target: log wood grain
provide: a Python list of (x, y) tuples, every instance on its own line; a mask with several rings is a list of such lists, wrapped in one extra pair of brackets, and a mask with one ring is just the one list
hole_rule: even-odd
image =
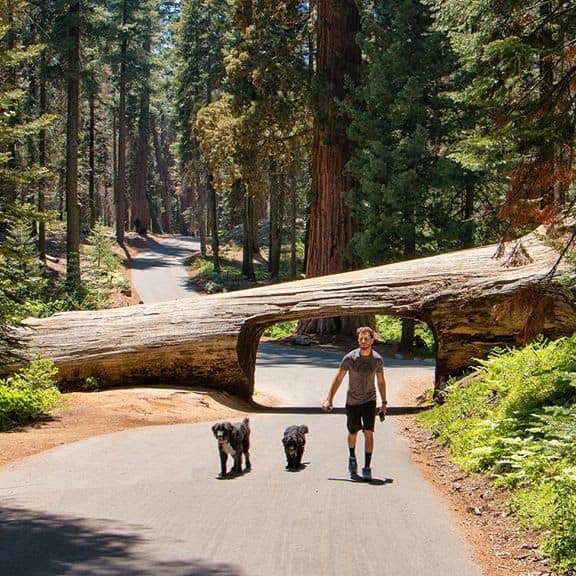
[[(542, 333), (551, 338), (572, 334), (576, 329), (576, 309), (573, 293), (555, 278), (547, 277), (559, 254), (540, 234), (530, 234), (522, 240), (533, 261), (521, 267), (505, 267), (505, 259), (495, 259), (496, 246), (488, 246), (346, 273), (266, 286), (235, 292), (108, 310), (60, 313), (45, 319), (28, 319), (19, 334), (25, 338), (25, 348), (28, 356), (39, 354), (56, 362), (63, 388), (76, 388), (89, 376), (95, 376), (101, 386), (167, 385), (216, 387), (249, 398), (253, 391), (256, 354), (259, 339), (265, 328), (282, 320), (374, 313), (418, 319), (429, 324), (436, 338), (436, 387), (441, 388), (447, 377), (461, 373), (495, 346), (522, 345), (522, 330), (534, 308), (521, 295), (530, 293), (530, 301), (546, 302)], [(17, 366), (12, 365), (4, 367), (4, 374)]]

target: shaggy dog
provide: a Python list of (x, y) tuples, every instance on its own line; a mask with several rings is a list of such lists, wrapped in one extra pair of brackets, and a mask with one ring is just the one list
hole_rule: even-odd
[(282, 441), (287, 461), (287, 469), (291, 470), (295, 470), (301, 467), (301, 462), (306, 441), (305, 435), (309, 432), (307, 425), (293, 425), (286, 428)]
[(227, 473), (226, 466), (228, 455), (232, 456), (234, 460), (234, 464), (231, 470), (232, 473), (239, 474), (242, 472), (242, 459), (244, 454), (246, 464), (245, 471), (249, 471), (251, 467), (249, 452), (250, 446), (250, 435), (249, 418), (246, 418), (240, 423), (220, 422), (213, 425), (212, 430), (214, 435), (218, 441), (218, 447), (220, 458), (221, 467), (220, 478), (226, 477)]

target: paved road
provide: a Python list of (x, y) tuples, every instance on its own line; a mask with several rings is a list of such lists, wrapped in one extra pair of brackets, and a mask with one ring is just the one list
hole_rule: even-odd
[(131, 272), (132, 282), (143, 303), (149, 303), (180, 299), (196, 295), (197, 293), (189, 282), (183, 262), (192, 252), (200, 249), (200, 244), (197, 238), (186, 236), (162, 237), (156, 236), (150, 238), (152, 245), (149, 249), (138, 253), (131, 262)]
[[(219, 462), (209, 424), (167, 426), (139, 429), (91, 438), (37, 455), (0, 469), (0, 574), (15, 576), (91, 575), (158, 576), (218, 575), (237, 576), (480, 576), (480, 571), (471, 559), (471, 552), (456, 529), (445, 506), (412, 464), (408, 449), (396, 432), (393, 414), (376, 427), (377, 449), (373, 460), (374, 482), (350, 482), (346, 469), (344, 415), (312, 413), (324, 397), (340, 356), (334, 352), (266, 345), (260, 346), (256, 374), (256, 390), (283, 397), (284, 412), (251, 415), (253, 472), (227, 480), (218, 480)], [(305, 422), (310, 429), (302, 471), (286, 472), (280, 440), (285, 426)], [(397, 406), (398, 389), (406, 377), (430, 373), (434, 368), (429, 362), (416, 365), (401, 361), (390, 361), (386, 368), (391, 407)], [(342, 390), (335, 401), (337, 406), (342, 403)]]

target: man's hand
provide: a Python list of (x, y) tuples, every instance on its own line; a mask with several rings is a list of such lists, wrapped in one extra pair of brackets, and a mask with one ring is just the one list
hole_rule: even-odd
[(327, 412), (331, 411), (333, 407), (332, 402), (333, 401), (326, 399), (322, 405), (322, 410), (326, 412)]

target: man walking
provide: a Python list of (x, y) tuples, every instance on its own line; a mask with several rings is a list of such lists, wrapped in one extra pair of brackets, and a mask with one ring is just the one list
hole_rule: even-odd
[(374, 445), (374, 428), (376, 413), (376, 404), (377, 396), (374, 382), (376, 376), (381, 402), (380, 414), (385, 415), (387, 403), (386, 388), (383, 366), (383, 359), (372, 347), (374, 340), (374, 331), (369, 327), (360, 327), (357, 331), (357, 336), (359, 347), (345, 355), (341, 362), (339, 369), (330, 387), (327, 397), (322, 406), (323, 410), (328, 411), (332, 410), (334, 397), (347, 372), (349, 373), (349, 382), (346, 400), (346, 407), (349, 455), (348, 469), (352, 477), (356, 477), (358, 468), (355, 451), (358, 431), (362, 430), (364, 435), (364, 466), (362, 470), (362, 478), (368, 481), (372, 480), (371, 467), (371, 461)]

